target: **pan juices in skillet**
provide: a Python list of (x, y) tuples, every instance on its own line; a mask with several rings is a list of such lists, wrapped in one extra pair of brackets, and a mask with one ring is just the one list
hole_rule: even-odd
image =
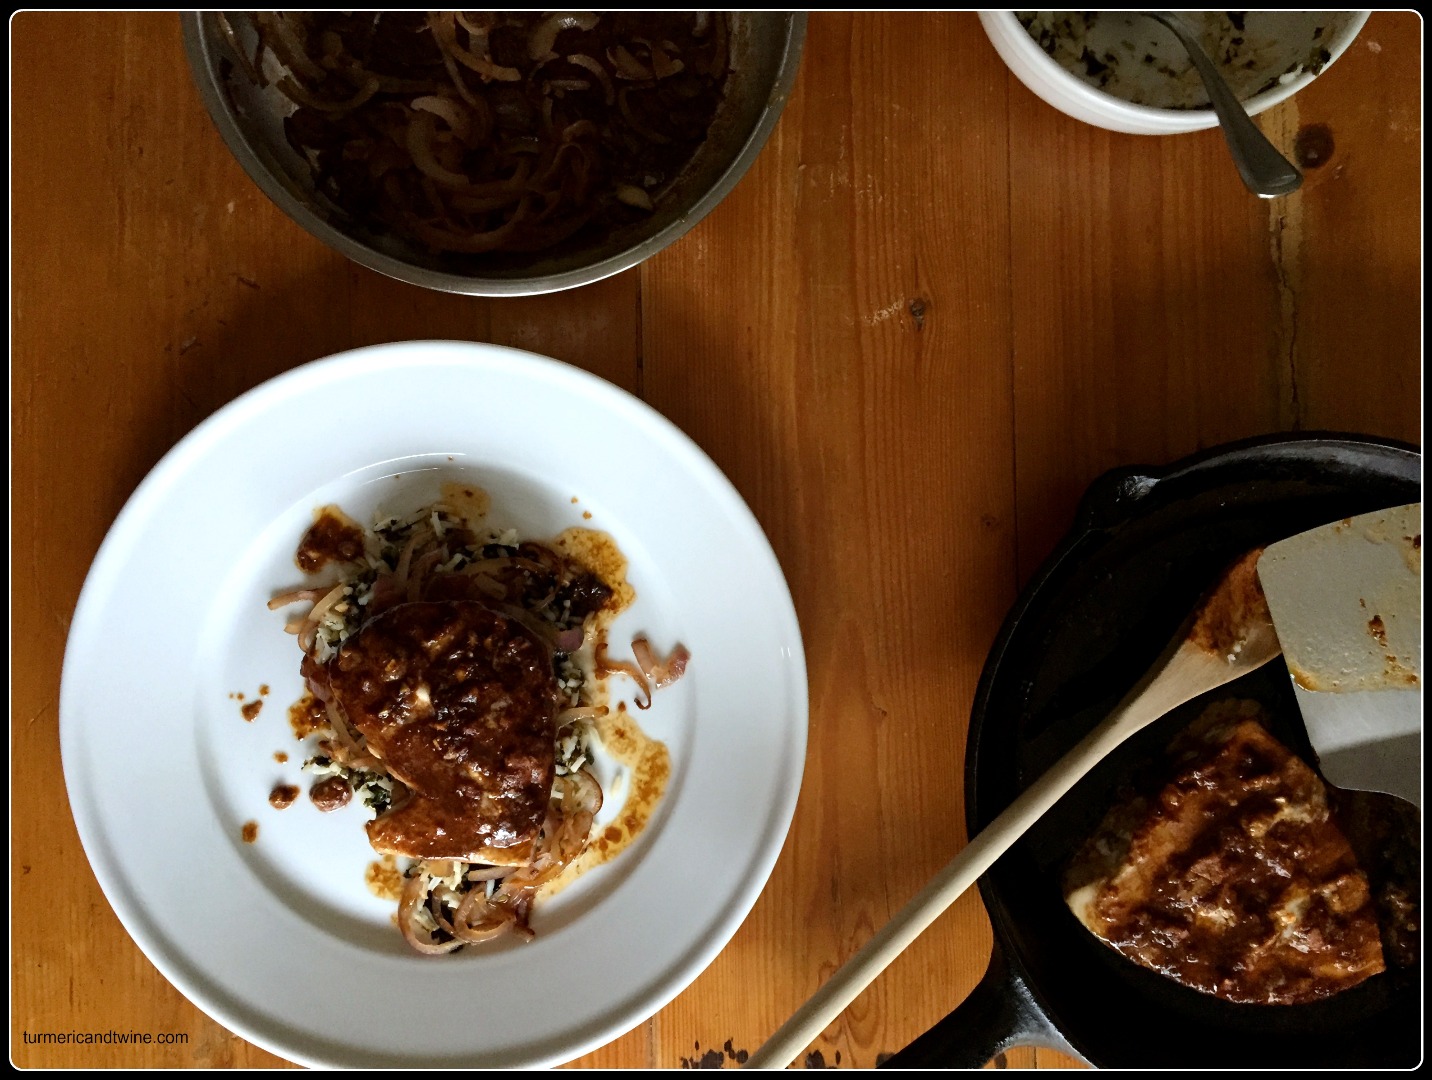
[(1114, 806), (1068, 867), (1063, 883), (1066, 902), (1084, 927), (1127, 958), (1203, 993), (1244, 1004), (1298, 1004), (1329, 997), (1386, 969), (1369, 879), (1330, 809), (1327, 789), (1314, 771), (1267, 732), (1258, 702), (1226, 699), (1215, 703), (1170, 746), (1172, 778), (1154, 793), (1130, 796)]

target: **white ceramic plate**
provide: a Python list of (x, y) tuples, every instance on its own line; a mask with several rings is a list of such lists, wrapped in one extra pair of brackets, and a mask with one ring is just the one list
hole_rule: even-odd
[[(61, 694), (61, 744), (71, 808), (94, 872), (124, 926), (158, 969), (205, 1012), (253, 1043), (304, 1066), (547, 1067), (581, 1055), (640, 1023), (686, 987), (735, 933), (770, 874), (791, 821), (802, 776), (807, 728), (805, 660), (789, 589), (760, 527), (729, 481), (685, 435), (638, 399), (583, 371), (525, 352), (471, 343), (421, 342), (372, 347), (314, 363), (283, 375), (230, 403), (181, 441), (141, 484), (112, 527), (86, 580), (67, 643)], [(681, 640), (693, 653), (686, 678), (659, 693), (641, 726), (670, 747), (672, 778), (656, 816), (634, 846), (536, 908), (532, 943), (509, 940), (435, 959), (410, 953), (393, 924), (394, 903), (370, 895), (362, 875), (371, 859), (358, 807), (322, 816), (304, 799), (281, 812), (266, 803), (275, 782), (299, 784), (302, 748), (289, 729), (285, 708), (300, 695), (299, 650), (265, 600), (298, 579), (292, 553), (316, 506), (335, 501), (359, 517), (377, 506), (418, 503), (445, 479), (475, 480), (493, 495), (492, 515), (539, 539), (576, 524), (608, 531), (628, 558), (637, 599), (610, 636), (645, 630), (660, 648)], [(235, 692), (252, 701), (261, 683), (272, 688), (256, 721), (244, 722)], [(240, 839), (246, 821), (260, 825), (255, 844)]]

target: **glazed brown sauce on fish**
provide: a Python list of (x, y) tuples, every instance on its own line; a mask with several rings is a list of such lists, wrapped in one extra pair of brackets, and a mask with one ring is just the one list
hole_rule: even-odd
[(379, 852), (425, 859), (459, 859), (511, 865), (527, 861), (547, 809), (555, 770), (555, 723), (559, 694), (548, 649), (517, 622), (476, 601), (454, 600), (400, 604), (370, 621), (346, 643), (326, 669), (331, 692), (352, 725), (366, 737), (368, 747), (409, 790), (409, 798), (367, 825), (371, 844)]
[(1315, 773), (1262, 728), (1252, 703), (1227, 702), (1222, 716), (1182, 750), (1181, 771), (1157, 793), (1116, 807), (1072, 866), (1065, 884), (1071, 907), (1088, 928), (1127, 958), (1198, 990), (1238, 1003), (1294, 1004), (1330, 996), (1384, 970), (1384, 959), (1368, 879), (1332, 814), (1325, 787)]
[[(365, 558), (339, 568), (340, 580), (355, 581), (356, 612), (350, 609), (344, 635), (324, 636), (322, 650), (305, 645), (301, 669), (308, 691), (288, 712), (296, 738), (319, 734), (318, 755), (352, 772), (315, 782), (309, 797), (324, 812), (347, 804), (373, 773), (392, 776), (391, 809), (380, 790), (366, 796), (381, 811), (367, 826), (370, 843), (380, 856), (364, 877), (376, 895), (398, 900), (406, 883), (399, 859), (445, 868), (449, 860), (520, 867), (532, 883), (514, 885), (514, 917), (523, 930), (533, 896), (557, 892), (580, 874), (628, 848), (652, 820), (670, 779), (671, 761), (665, 745), (646, 736), (622, 704), (604, 716), (609, 690), (590, 658), (594, 642), (604, 642), (612, 621), (636, 596), (626, 579), (627, 561), (609, 534), (576, 526), (545, 542), (509, 540), (509, 533), (480, 527), (491, 500), (477, 485), (448, 483), (442, 486), (441, 520), (405, 550), (405, 529), (430, 527), (423, 515), (393, 531), (364, 532)], [(586, 747), (606, 788), (595, 800), (613, 803), (601, 825), (590, 829), (592, 809), (566, 809), (571, 783), (558, 779), (558, 713), (579, 707), (593, 735)], [(329, 545), (349, 519), (336, 506), (320, 511), (302, 545), (311, 563), (342, 558), (356, 550)], [(560, 754), (575, 752), (565, 739)]]

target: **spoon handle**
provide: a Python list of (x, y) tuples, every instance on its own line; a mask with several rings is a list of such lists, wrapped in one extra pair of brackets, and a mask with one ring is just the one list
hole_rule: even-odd
[(1248, 189), (1260, 197), (1270, 198), (1292, 193), (1302, 185), (1302, 175), (1269, 141), (1255, 124), (1185, 24), (1172, 12), (1145, 12), (1176, 35), (1188, 53), (1206, 88), (1238, 171)]
[(1234, 663), (1197, 642), (1176, 640), (1157, 665), (1132, 689), (1115, 711), (1033, 783), (953, 858), (934, 878), (833, 975), (744, 1064), (747, 1069), (782, 1069), (805, 1048), (877, 977), (1086, 774), (1129, 737), (1178, 706), (1261, 665), (1276, 654), (1276, 648), (1250, 649)]

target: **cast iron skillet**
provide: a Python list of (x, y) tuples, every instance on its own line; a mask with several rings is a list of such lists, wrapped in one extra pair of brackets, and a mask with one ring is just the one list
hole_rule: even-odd
[[(1087, 491), (1070, 534), (1032, 580), (1008, 617), (985, 665), (974, 703), (966, 753), (966, 815), (973, 836), (1112, 707), (1164, 646), (1199, 596), (1235, 555), (1333, 519), (1420, 500), (1420, 458), (1415, 448), (1350, 436), (1320, 434), (1256, 440), (1220, 447), (1165, 468), (1120, 470), (1101, 477)], [(1420, 971), (1386, 972), (1326, 1001), (1296, 1006), (1238, 1006), (1192, 990), (1127, 961), (1088, 933), (1066, 908), (1058, 885), (1065, 862), (1101, 819), (1121, 783), (1137, 773), (1210, 698), (1197, 700), (1137, 735), (1076, 786), (978, 883), (994, 929), (995, 949), (985, 978), (959, 1008), (887, 1062), (887, 1067), (978, 1067), (1013, 1044), (1054, 1046), (1105, 1067), (1414, 1067), (1421, 1058)], [(1258, 699), (1270, 708), (1276, 736), (1313, 762), (1283, 663), (1276, 662), (1216, 693)]]

